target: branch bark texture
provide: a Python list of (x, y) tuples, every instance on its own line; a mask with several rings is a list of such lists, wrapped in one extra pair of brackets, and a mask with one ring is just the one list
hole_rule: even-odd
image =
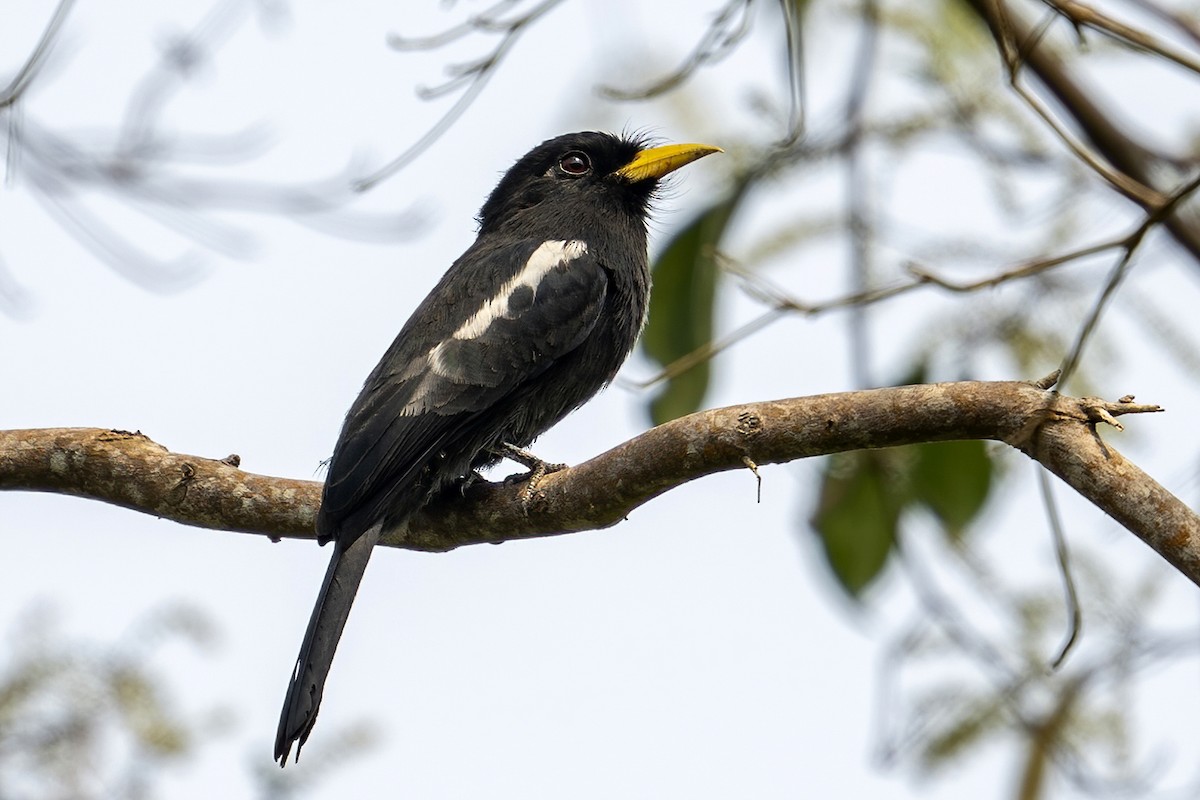
[[(528, 504), (521, 501), (521, 485), (481, 482), (439, 498), (410, 522), (408, 529), (384, 538), (383, 545), (438, 552), (469, 544), (492, 543), (603, 528), (616, 524), (639, 506), (674, 487), (709, 474), (842, 451), (957, 439), (990, 439), (1005, 442), (1037, 460), (1145, 542), (1200, 586), (1200, 517), (1101, 439), (1095, 426), (1116, 423), (1116, 415), (1162, 410), (1155, 406), (1067, 397), (1024, 382), (958, 382), (878, 389), (747, 404), (696, 413), (656, 427), (580, 465), (544, 477)], [(257, 475), (239, 469), (234, 458), (218, 460), (173, 453), (139, 433), (83, 428), (0, 431), (0, 490), (48, 491), (96, 499), (195, 526), (260, 534), (276, 538), (314, 538), (313, 523), (320, 500), (320, 483)]]

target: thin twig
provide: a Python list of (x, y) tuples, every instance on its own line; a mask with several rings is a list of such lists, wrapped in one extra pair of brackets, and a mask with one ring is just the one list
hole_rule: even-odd
[(8, 107), (17, 102), (28, 87), (50, 52), (75, 0), (60, 0), (52, 16), (44, 29), (38, 42), (12, 80), (0, 93), (0, 109)]
[(441, 34), (421, 39), (405, 39), (395, 35), (389, 36), (389, 43), (398, 49), (417, 49), (423, 46), (436, 47), (475, 31), (500, 34), (500, 41), (487, 56), (472, 62), (453, 65), (449, 68), (451, 78), (440, 86), (424, 89), (419, 93), (427, 99), (437, 97), (466, 85), (464, 92), (439, 119), (413, 144), (381, 168), (354, 183), (354, 189), (359, 192), (368, 191), (410, 164), (440, 138), (469, 108), (482, 92), (500, 64), (530, 25), (560, 4), (563, 0), (546, 0), (526, 13), (509, 21), (496, 20), (495, 15), (511, 6), (511, 2), (501, 2), (481, 14)]
[(907, 271), (922, 283), (930, 283), (947, 290), (958, 293), (970, 293), (986, 288), (993, 288), (1009, 281), (1031, 277), (1064, 264), (1114, 249), (1128, 246), (1133, 234), (1124, 236), (1087, 246), (1055, 256), (1031, 261), (982, 279), (966, 282), (956, 282), (935, 274), (915, 264), (907, 264)]
[(1200, 174), (1169, 196), (1135, 228), (1127, 234), (1050, 257), (1030, 261), (975, 281), (955, 282), (914, 264), (908, 264), (907, 270), (914, 280), (889, 286), (854, 292), (822, 303), (811, 303), (791, 296), (762, 277), (743, 269), (726, 257), (718, 254), (723, 269), (738, 273), (749, 285), (746, 293), (771, 306), (766, 311), (718, 340), (704, 344), (669, 364), (650, 378), (636, 382), (621, 381), (622, 385), (639, 389), (647, 388), (674, 377), (730, 348), (782, 318), (788, 311), (814, 317), (833, 310), (871, 305), (898, 297), (927, 285), (933, 285), (954, 293), (970, 293), (995, 287), (1008, 282), (1032, 277), (1057, 267), (1111, 250), (1121, 249), (1123, 253), (1117, 269), (1111, 274), (1102, 293), (1062, 367), (1064, 383), (1074, 369), (1083, 346), (1092, 332), (1101, 311), (1127, 269), (1129, 260), (1151, 229), (1167, 220), (1189, 196), (1200, 188)]
[[(1175, 162), (1160, 155), (1123, 129), (1109, 108), (1102, 107), (1096, 100), (1093, 92), (1072, 74), (1060, 57), (1047, 47), (1030, 47), (1023, 51), (1021, 62), (1059, 106), (1065, 116), (1098, 153), (1121, 174), (1131, 177), (1134, 182), (1154, 190), (1152, 195), (1137, 191), (1126, 195), (1150, 212), (1161, 203), (1160, 191), (1164, 181), (1179, 180), (1179, 169)], [(1002, 52), (1002, 63), (1014, 64), (1013, 41), (1037, 41), (1039, 33), (1002, 0), (963, 0), (988, 27)], [(1200, 261), (1200, 226), (1195, 215), (1180, 212), (1167, 219), (1165, 226), (1175, 240), (1189, 252), (1195, 260)], [(1106, 180), (1115, 177), (1111, 172), (1104, 176)]]
[(806, 4), (792, 0), (780, 0), (786, 35), (789, 91), (789, 112), (785, 136), (777, 143), (777, 147), (786, 148), (794, 144), (803, 136), (805, 128), (805, 111), (807, 106), (805, 72), (803, 25), (802, 13), (807, 8)]
[(649, 388), (684, 373), (698, 364), (711, 359), (728, 348), (740, 342), (784, 317), (790, 309), (782, 306), (778, 306), (768, 310), (720, 339), (705, 344), (665, 366), (653, 376), (642, 381), (619, 381), (623, 387), (639, 390)]
[[(846, 211), (851, 254), (850, 261), (851, 282), (856, 292), (865, 293), (872, 283), (871, 268), (875, 229), (869, 206), (870, 185), (865, 164), (864, 139), (861, 134), (876, 61), (879, 37), (879, 10), (877, 0), (863, 0), (859, 36), (844, 117), (851, 133), (845, 157)], [(852, 306), (847, 320), (850, 344), (851, 369), (858, 387), (873, 385), (870, 370), (870, 341), (867, 314), (869, 305)]]
[(1166, 8), (1153, 0), (1125, 0), (1130, 4), (1167, 23), (1199, 45), (1200, 45), (1200, 22), (1186, 13)]
[(439, 33), (422, 37), (408, 37), (395, 33), (389, 33), (387, 37), (388, 46), (394, 49), (414, 51), (436, 49), (452, 43), (472, 33), (482, 30), (494, 31), (502, 29), (503, 23), (498, 18), (522, 0), (501, 0), (499, 2), (476, 15)]
[(1190, 181), (1175, 192), (1142, 223), (1131, 235), (1123, 254), (1111, 272), (1102, 290), (1077, 335), (1075, 342), (1063, 362), (1061, 384), (1065, 384), (1077, 366), (1085, 346), (1096, 326), (1103, 311), (1131, 266), (1134, 255), (1152, 228), (1170, 216), (1180, 204), (1200, 187), (1200, 173)]
[(689, 78), (704, 65), (718, 62), (732, 52), (751, 29), (753, 0), (730, 0), (717, 14), (702, 37), (682, 64), (669, 74), (640, 89), (620, 89), (606, 84), (597, 88), (600, 94), (610, 99), (621, 101), (649, 99), (665, 93), (677, 87)]
[(205, 59), (229, 40), (251, 8), (251, 4), (236, 0), (220, 0), (211, 6), (201, 20), (188, 32), (171, 37), (161, 49), (157, 66), (143, 75), (132, 92), (126, 105), (112, 162), (134, 169), (134, 165), (154, 153), (160, 115), (166, 108), (171, 97), (178, 92)]
[(1001, 56), (1009, 77), (1010, 86), (1017, 94), (1046, 124), (1070, 150), (1078, 158), (1116, 190), (1143, 206), (1156, 206), (1163, 200), (1155, 190), (1105, 162), (1102, 156), (1087, 146), (1061, 124), (1043, 101), (1022, 82), (1021, 77), (1025, 64), (1026, 52), (1041, 46), (1041, 41), (1055, 17), (1049, 16), (1021, 42), (1016, 41), (1009, 19), (1008, 5), (1002, 0), (986, 0), (1000, 22), (997, 40), (1000, 46)]
[(1046, 4), (1055, 9), (1075, 25), (1094, 29), (1114, 40), (1138, 49), (1150, 52), (1200, 75), (1200, 58), (1173, 47), (1161, 39), (1113, 18), (1090, 6), (1071, 0), (1042, 0)]
[[(263, 137), (240, 132), (228, 137), (164, 137), (159, 130), (161, 112), (201, 61), (210, 58), (247, 17), (250, 6), (237, 0), (215, 0), (201, 22), (170, 41), (159, 60), (137, 83), (115, 129), (105, 135), (68, 136), (38, 124), (17, 101), (43, 67), (73, 2), (62, 0), (42, 35), (41, 40), (13, 81), (0, 94), (1, 135), (7, 139), (7, 181), (14, 184), (19, 156), (21, 185), (68, 232), (116, 272), (150, 289), (165, 290), (187, 285), (200, 275), (198, 258), (160, 259), (140, 249), (122, 230), (108, 222), (107, 208), (92, 212), (86, 205), (89, 188), (180, 235), (188, 246), (195, 244), (235, 257), (250, 252), (250, 237), (204, 215), (206, 208), (233, 209), (287, 214), (298, 223), (357, 238), (394, 240), (412, 233), (412, 218), (402, 214), (356, 215), (344, 209), (357, 196), (347, 188), (353, 172), (305, 185), (285, 186), (234, 180), (182, 178), (173, 168), (200, 160), (243, 163), (263, 151)], [(337, 227), (344, 218), (350, 225)]]
[(1065, 660), (1077, 641), (1082, 622), (1082, 614), (1075, 582), (1070, 564), (1070, 558), (1064, 530), (1055, 500), (1047, 471), (1038, 467), (1039, 486), (1054, 546), (1056, 560), (1062, 580), (1068, 620), (1067, 634), (1057, 654), (1050, 662), (1051, 669), (1057, 670)]

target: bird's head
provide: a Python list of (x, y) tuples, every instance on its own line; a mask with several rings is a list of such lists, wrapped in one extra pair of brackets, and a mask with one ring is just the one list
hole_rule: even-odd
[(597, 132), (579, 132), (557, 137), (542, 143), (516, 162), (489, 196), (479, 215), (481, 233), (518, 222), (528, 209), (545, 208), (567, 213), (580, 202), (591, 208), (618, 208), (644, 221), (652, 196), (661, 178), (692, 161), (722, 150), (713, 146), (698, 144), (672, 144), (651, 147), (644, 139)]

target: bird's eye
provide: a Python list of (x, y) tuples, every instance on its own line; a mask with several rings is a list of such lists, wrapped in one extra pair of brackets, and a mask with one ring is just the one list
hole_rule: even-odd
[(591, 164), (589, 159), (583, 152), (573, 151), (562, 156), (558, 163), (559, 169), (564, 173), (571, 176), (581, 176), (587, 174), (591, 169)]

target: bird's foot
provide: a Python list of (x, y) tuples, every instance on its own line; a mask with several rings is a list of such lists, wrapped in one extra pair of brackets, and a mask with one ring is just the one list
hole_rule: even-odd
[(566, 469), (568, 465), (562, 463), (548, 462), (544, 461), (528, 451), (508, 443), (504, 443), (497, 450), (497, 454), (523, 465), (528, 469), (527, 473), (510, 476), (504, 480), (505, 484), (509, 484), (524, 481), (525, 485), (521, 493), (521, 500), (522, 506), (527, 508), (540, 481), (547, 475)]
[(472, 470), (469, 474), (460, 480), (457, 485), (459, 491), (462, 496), (465, 496), (468, 490), (475, 484), (479, 482), (486, 482), (486, 478), (478, 471)]

